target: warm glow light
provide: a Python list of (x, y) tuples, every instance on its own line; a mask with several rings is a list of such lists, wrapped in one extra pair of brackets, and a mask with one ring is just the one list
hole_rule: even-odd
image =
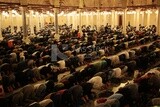
[(39, 12), (35, 12), (36, 15), (39, 15)]
[(45, 13), (50, 14), (50, 12), (48, 11)]
[(12, 15), (13, 17), (21, 15), (15, 10), (12, 10)]
[(158, 14), (158, 10), (156, 10), (155, 13)]
[(45, 17), (47, 17), (47, 15), (45, 14), (42, 15)]
[(136, 14), (136, 12), (134, 11), (127, 11), (127, 14)]
[(43, 16), (43, 13), (40, 13), (40, 16)]
[(48, 15), (53, 16), (55, 16), (51, 13)]
[(64, 11), (63, 11), (59, 14), (57, 15), (61, 16), (64, 15)]
[(124, 12), (118, 11), (117, 13), (117, 11), (114, 13), (119, 14), (124, 14)]
[(9, 13), (4, 11), (2, 11), (2, 15), (8, 17), (9, 17)]
[(143, 11), (141, 11), (140, 14), (143, 14)]
[(150, 10), (148, 10), (144, 13), (152, 14), (152, 11)]
[(46, 14), (50, 16), (54, 16), (53, 13), (52, 13), (49, 11), (47, 11)]
[(109, 15), (112, 13), (110, 12), (105, 11), (104, 14)]
[(29, 10), (32, 15), (34, 13), (33, 10)]
[(25, 15), (28, 17), (29, 17), (29, 14)]
[(74, 16), (78, 13), (75, 11), (73, 11), (69, 13), (66, 15), (73, 16)]

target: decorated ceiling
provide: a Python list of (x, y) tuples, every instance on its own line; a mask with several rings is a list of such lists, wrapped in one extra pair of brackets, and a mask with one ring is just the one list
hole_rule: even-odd
[(57, 7), (61, 9), (79, 8), (88, 9), (99, 8), (97, 9), (116, 8), (121, 8), (132, 7), (130, 8), (139, 7), (148, 7), (146, 6), (155, 7), (160, 6), (160, 0), (0, 0), (0, 9), (17, 8), (15, 7), (19, 8), (21, 6), (26, 6), (30, 8), (41, 8), (45, 9)]

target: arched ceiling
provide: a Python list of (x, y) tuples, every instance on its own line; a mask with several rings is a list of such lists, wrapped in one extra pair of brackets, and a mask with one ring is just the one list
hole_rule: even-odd
[(41, 7), (46, 6), (46, 8), (51, 7), (55, 7), (57, 6), (61, 8), (73, 8), (71, 7), (75, 8), (79, 8), (80, 4), (80, 1), (81, 1), (82, 5), (81, 5), (84, 9), (87, 8), (117, 8), (134, 7), (141, 6), (145, 7), (146, 6), (159, 6), (160, 4), (160, 0), (4, 0), (0, 0), (0, 8), (3, 8), (5, 6), (9, 6), (14, 5), (18, 6), (25, 5), (29, 7), (34, 6), (36, 7), (37, 6)]

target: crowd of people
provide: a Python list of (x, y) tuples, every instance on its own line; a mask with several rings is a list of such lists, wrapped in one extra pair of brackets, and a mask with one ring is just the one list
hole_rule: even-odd
[[(82, 29), (83, 35), (77, 38), (78, 30), (72, 29), (72, 25), (70, 26), (64, 25), (59, 27), (60, 29), (60, 40), (54, 40), (54, 26), (48, 26), (36, 33), (36, 36), (30, 37), (31, 43), (29, 44), (24, 43), (21, 36), (7, 36), (11, 33), (3, 33), (4, 38), (0, 43), (0, 71), (2, 78), (2, 83), (5, 93), (11, 93), (20, 88), (20, 90), (10, 96), (11, 102), (7, 104), (3, 103), (2, 105), (10, 107), (11, 105), (15, 107), (21, 106), (28, 107), (80, 107), (94, 99), (94, 106), (101, 107), (145, 107), (159, 104), (159, 88), (160, 88), (159, 68), (151, 69), (148, 73), (144, 74), (147, 69), (148, 68), (158, 62), (160, 58), (160, 46), (159, 37), (155, 31), (155, 26), (145, 30), (136, 31), (134, 27), (128, 26), (127, 34), (123, 34), (121, 31), (121, 27), (116, 27), (116, 29), (112, 29), (110, 25), (107, 24), (106, 26), (101, 28), (100, 31), (93, 29), (89, 26), (83, 26)], [(126, 76), (131, 77), (135, 74), (135, 71), (139, 71), (132, 84), (128, 84), (124, 87), (119, 89), (116, 93), (112, 92), (107, 96), (108, 87), (113, 83), (120, 83)], [(70, 71), (70, 73), (59, 79), (58, 75), (67, 71)], [(51, 47), (55, 44), (57, 49), (55, 52)], [(75, 68), (86, 65), (83, 69), (78, 70)], [(104, 92), (103, 97), (96, 92)], [(38, 80), (43, 82), (37, 84)], [(54, 56), (57, 60), (52, 60)]]

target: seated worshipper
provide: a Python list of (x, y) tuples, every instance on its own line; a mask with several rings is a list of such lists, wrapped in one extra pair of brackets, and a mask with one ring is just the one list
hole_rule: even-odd
[(102, 82), (106, 82), (104, 81), (103, 81), (102, 77), (98, 76), (96, 76), (92, 77), (89, 81), (86, 82), (94, 84), (93, 85), (93, 89), (100, 90), (107, 88), (107, 84)]

